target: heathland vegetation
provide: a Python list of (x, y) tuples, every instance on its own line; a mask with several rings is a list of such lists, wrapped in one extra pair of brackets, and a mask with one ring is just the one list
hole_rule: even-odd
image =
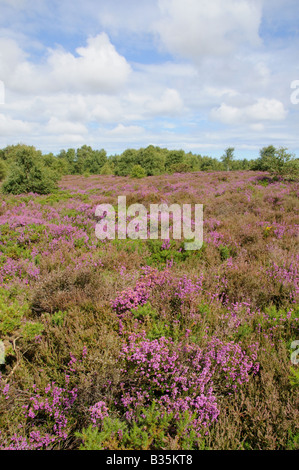
[[(282, 148), (264, 147), (255, 161), (236, 160), (233, 148), (226, 149), (221, 160), (151, 146), (138, 150), (127, 150), (120, 155), (107, 157), (106, 152), (83, 147), (46, 155), (32, 147), (17, 145), (0, 150), (0, 175), (2, 179), (0, 217), (0, 449), (152, 449), (239, 449), (298, 449), (298, 320), (298, 160)], [(116, 206), (118, 195), (126, 196), (127, 204), (141, 203), (147, 207), (153, 203), (204, 204), (204, 243), (199, 251), (185, 251), (183, 240), (118, 240), (98, 240), (95, 235), (97, 204), (108, 203)]]
[(267, 171), (276, 176), (298, 177), (299, 173), (299, 159), (290, 153), (284, 148), (276, 148), (272, 145), (262, 148), (258, 159), (249, 160), (236, 158), (234, 153), (235, 149), (231, 147), (227, 148), (220, 159), (185, 152), (181, 150), (170, 150), (151, 145), (145, 148), (135, 149), (128, 149), (119, 155), (107, 156), (105, 149), (93, 150), (90, 146), (84, 145), (80, 148), (76, 149), (61, 150), (57, 155), (51, 153), (44, 154), (32, 146), (19, 144), (0, 149), (0, 180), (6, 179), (3, 185), (3, 191), (7, 193), (19, 194), (32, 191), (41, 194), (51, 193), (57, 186), (56, 182), (64, 175), (104, 175), (127, 176), (138, 178), (168, 174), (204, 171), (205, 172), (239, 170)]

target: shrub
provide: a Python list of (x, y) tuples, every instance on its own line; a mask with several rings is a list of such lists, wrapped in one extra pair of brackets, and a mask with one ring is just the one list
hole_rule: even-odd
[(18, 194), (29, 193), (48, 194), (55, 190), (57, 186), (58, 175), (52, 170), (44, 166), (42, 162), (42, 158), (39, 153), (35, 149), (34, 147), (21, 147), (17, 152), (15, 162), (11, 165), (9, 173), (3, 184), (2, 189), (4, 193)]
[(281, 148), (277, 149), (271, 145), (260, 150), (260, 157), (253, 165), (252, 169), (260, 171), (268, 171), (275, 176), (279, 176), (298, 177), (299, 173), (299, 160), (295, 158), (293, 154), (287, 152), (287, 148), (279, 147)]
[(146, 172), (145, 171), (141, 166), (142, 165), (134, 165), (131, 171), (130, 177), (131, 176), (133, 178), (144, 178), (146, 176)]

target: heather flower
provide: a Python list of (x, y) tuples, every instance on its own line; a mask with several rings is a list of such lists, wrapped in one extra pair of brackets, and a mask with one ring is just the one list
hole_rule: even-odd
[(91, 420), (94, 426), (98, 426), (102, 422), (104, 418), (108, 416), (108, 408), (106, 405), (104, 401), (99, 401), (89, 408), (89, 411), (91, 416)]

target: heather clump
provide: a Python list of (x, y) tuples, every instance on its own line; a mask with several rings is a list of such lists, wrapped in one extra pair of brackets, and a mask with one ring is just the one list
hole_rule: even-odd
[[(208, 434), (213, 422), (217, 422), (219, 414), (218, 397), (224, 394), (232, 397), (238, 388), (249, 381), (251, 375), (255, 375), (259, 368), (254, 351), (251, 358), (237, 344), (220, 342), (215, 338), (204, 348), (199, 348), (196, 344), (185, 341), (175, 342), (169, 338), (161, 337), (152, 341), (143, 333), (129, 335), (119, 352), (122, 366), (118, 387), (118, 392), (109, 410), (104, 402), (97, 403), (91, 408), (93, 427), (97, 429), (93, 432), (90, 426), (81, 433), (85, 449), (95, 449), (124, 448), (123, 446), (134, 443), (135, 449), (156, 449), (175, 441), (178, 448), (197, 449), (201, 446), (202, 438)], [(115, 411), (125, 416), (125, 422), (115, 418)]]

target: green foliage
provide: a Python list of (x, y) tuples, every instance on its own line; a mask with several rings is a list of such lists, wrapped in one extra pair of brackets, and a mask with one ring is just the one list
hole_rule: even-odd
[(191, 171), (191, 167), (188, 163), (184, 162), (179, 163), (175, 164), (174, 164), (170, 166), (170, 172), (173, 173), (186, 173)]
[(172, 150), (174, 151), (169, 151), (166, 157), (165, 164), (166, 171), (167, 170), (172, 171), (172, 167), (175, 165), (179, 165), (183, 163), (184, 155), (184, 151), (182, 150), (177, 150), (179, 151)]
[(59, 310), (54, 313), (51, 318), (51, 323), (56, 326), (61, 327), (64, 325), (64, 321), (66, 314), (66, 312), (63, 312)]
[(295, 368), (296, 367), (290, 367), (290, 378), (289, 376), (291, 386), (295, 388), (298, 388), (299, 386), (299, 367)]
[(250, 324), (245, 322), (239, 326), (237, 330), (234, 334), (233, 336), (235, 341), (241, 341), (245, 338), (249, 338), (253, 333), (253, 328)]
[(221, 158), (221, 160), (223, 163), (227, 171), (231, 170), (233, 161), (234, 159), (234, 150), (236, 150), (232, 147), (230, 147), (226, 149), (224, 154)]
[(113, 163), (109, 163), (108, 160), (103, 166), (100, 171), (100, 174), (103, 175), (113, 175), (114, 173), (114, 167)]
[(65, 174), (73, 174), (76, 172), (75, 171), (76, 150), (71, 148), (66, 151), (65, 150), (61, 150), (57, 156), (57, 166), (61, 166), (64, 175)]
[(42, 165), (58, 175), (77, 174), (88, 175), (95, 174), (125, 176), (130, 176), (134, 166), (140, 165), (145, 172), (146, 176), (153, 176), (168, 173), (184, 173), (198, 171), (249, 170), (264, 171), (269, 171), (275, 176), (285, 176), (293, 178), (297, 178), (299, 174), (299, 160), (282, 148), (276, 149), (272, 144), (260, 150), (260, 158), (256, 160), (235, 159), (233, 147), (227, 148), (220, 159), (187, 153), (183, 150), (170, 150), (151, 145), (145, 148), (135, 149), (127, 149), (121, 154), (107, 157), (105, 149), (95, 150), (86, 144), (77, 149), (71, 148), (67, 150), (63, 149), (55, 156), (51, 153), (45, 155), (31, 147), (21, 144), (6, 147), (0, 151), (0, 180), (4, 178), (11, 165), (16, 162), (17, 156), (23, 149), (33, 149), (38, 155)]
[[(132, 312), (133, 316), (145, 325), (147, 329), (147, 338), (151, 340), (157, 339), (163, 337), (167, 337), (171, 338), (175, 340), (179, 340), (181, 333), (181, 326), (179, 321), (175, 322), (170, 322), (164, 318), (153, 308), (149, 302), (146, 302), (144, 305), (140, 306), (136, 309), (133, 309)], [(177, 320), (179, 320), (179, 315), (180, 314), (176, 313)]]
[(138, 153), (137, 150), (133, 149), (126, 149), (115, 161), (115, 174), (118, 176), (129, 176), (134, 165), (139, 164), (139, 162), (137, 158)]
[(141, 148), (138, 152), (138, 158), (136, 163), (140, 164), (145, 171), (146, 175), (149, 176), (158, 175), (164, 173), (165, 168), (164, 165), (164, 151), (158, 147), (155, 147), (151, 145), (146, 148)]
[(2, 160), (0, 160), (0, 181), (1, 181), (5, 178), (7, 171), (7, 169), (4, 161)]
[(193, 430), (185, 431), (190, 427), (190, 423), (195, 416), (191, 416), (186, 412), (180, 412), (179, 418), (175, 419), (173, 413), (160, 412), (161, 411), (154, 400), (149, 407), (141, 409), (137, 411), (137, 419), (129, 424), (123, 422), (118, 418), (105, 417), (99, 429), (91, 425), (80, 433), (76, 433), (76, 436), (82, 440), (79, 450), (120, 450), (124, 449), (145, 450), (163, 449), (172, 438), (173, 433), (176, 437), (176, 444), (182, 449), (190, 450), (199, 448), (198, 438)]
[(22, 335), (25, 339), (30, 340), (34, 340), (36, 336), (38, 336), (42, 333), (44, 329), (44, 325), (42, 323), (38, 322), (27, 322), (23, 325), (22, 330)]
[(144, 168), (141, 167), (141, 165), (137, 165), (139, 164), (135, 165), (132, 168), (130, 175), (133, 178), (144, 178), (146, 176), (146, 172), (145, 172)]
[(287, 149), (281, 147), (275, 151), (274, 157), (270, 160), (269, 165), (269, 171), (273, 174), (279, 176), (299, 176), (299, 160), (295, 160), (295, 156), (287, 152)]
[(276, 148), (272, 145), (268, 145), (270, 146), (264, 147), (260, 150), (260, 158), (255, 162), (254, 163), (252, 167), (253, 170), (262, 171), (269, 171), (271, 164), (271, 162), (275, 157)]
[(294, 434), (291, 430), (288, 431), (289, 437), (287, 444), (287, 450), (298, 450), (299, 448), (299, 434), (298, 432)]
[(299, 315), (299, 305), (294, 305), (294, 306), (290, 313), (288, 310), (281, 308), (277, 308), (277, 306), (273, 305), (270, 306), (265, 308), (265, 313), (268, 317), (268, 318), (271, 322), (275, 322), (282, 317), (285, 321), (289, 316), (290, 321), (296, 321)]
[(10, 293), (6, 289), (2, 288), (0, 290), (0, 333), (4, 335), (13, 333), (16, 330), (20, 328), (22, 319), (28, 312), (29, 308), (28, 304), (24, 303), (20, 304), (18, 300), (11, 298)]
[(40, 152), (36, 151), (34, 147), (27, 147), (25, 146), (17, 150), (14, 163), (10, 167), (9, 173), (3, 184), (2, 189), (3, 193), (21, 194), (33, 192), (33, 193), (44, 194), (50, 193), (57, 189), (57, 185), (58, 175), (52, 170), (44, 165), (40, 156)]
[(90, 146), (84, 145), (81, 148), (77, 149), (76, 159), (75, 164), (75, 172), (81, 174), (87, 172), (91, 174), (100, 174), (102, 168), (107, 161), (107, 157), (105, 149), (99, 150), (93, 150)]
[(147, 242), (147, 247), (151, 254), (146, 260), (148, 265), (155, 265), (157, 266), (165, 264), (169, 261), (172, 260), (176, 262), (182, 262), (192, 256), (201, 256), (201, 250), (194, 252), (190, 250), (184, 250), (184, 242), (179, 243), (174, 240), (170, 241), (167, 247), (164, 247), (165, 242), (162, 240), (153, 240), (149, 239)]
[(235, 255), (234, 250), (230, 247), (226, 245), (220, 245), (219, 248), (220, 257), (222, 261), (224, 261), (228, 259), (233, 256)]
[[(56, 190), (55, 193), (47, 195), (40, 195), (42, 196), (36, 198), (35, 201), (37, 203), (45, 206), (48, 205), (53, 206), (56, 204), (60, 202), (66, 201), (72, 198), (72, 196), (68, 191), (64, 191)], [(86, 197), (85, 195), (81, 195), (82, 201)]]
[(292, 177), (297, 178), (299, 175), (299, 160), (295, 158), (293, 154), (287, 152), (287, 148), (281, 147), (277, 149), (272, 145), (267, 146), (269, 147), (265, 147), (260, 150), (260, 157), (253, 165), (251, 169), (261, 171), (267, 171), (275, 176)]
[(206, 172), (215, 171), (221, 171), (224, 169), (223, 164), (219, 161), (217, 159), (206, 156), (199, 156), (198, 158), (199, 162), (199, 166), (201, 171), (208, 171)]

